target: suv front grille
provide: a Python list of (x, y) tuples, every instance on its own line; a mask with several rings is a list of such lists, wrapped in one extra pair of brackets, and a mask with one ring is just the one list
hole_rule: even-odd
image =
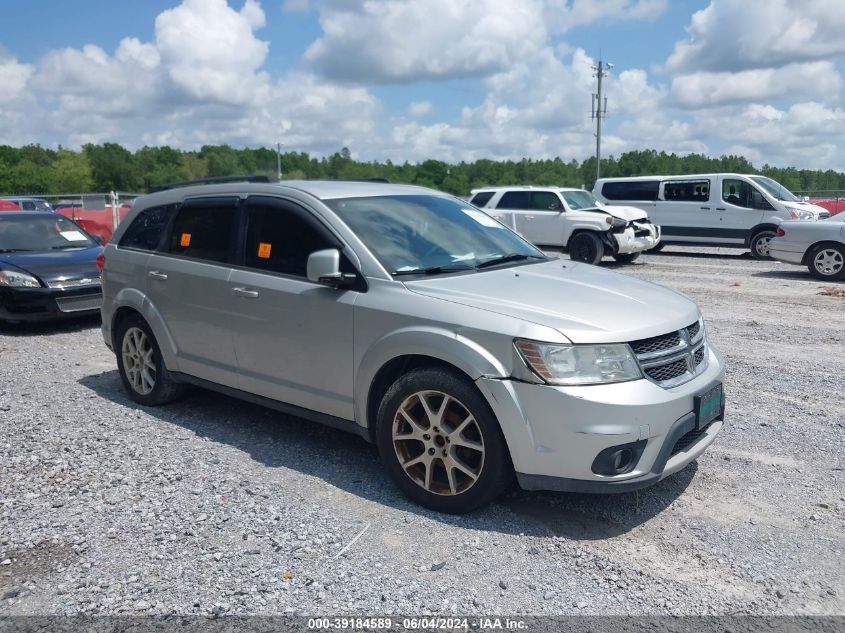
[(646, 374), (653, 380), (658, 383), (671, 380), (683, 375), (688, 369), (687, 359), (683, 358), (669, 364), (656, 366), (645, 370)]
[(633, 350), (636, 355), (654, 353), (674, 348), (680, 346), (680, 335), (678, 331), (663, 335), (636, 341), (630, 344)]
[(654, 337), (639, 340), (629, 343), (645, 376), (650, 380), (665, 388), (670, 388), (685, 383), (703, 371), (706, 366), (706, 344), (702, 323), (699, 319), (683, 329)]

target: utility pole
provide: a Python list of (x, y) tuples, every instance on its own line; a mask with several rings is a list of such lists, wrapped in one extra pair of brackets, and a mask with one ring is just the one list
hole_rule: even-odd
[(281, 159), (281, 143), (277, 143), (277, 168), (278, 180), (282, 180)]
[(605, 66), (600, 58), (597, 66), (593, 66), (594, 74), (598, 81), (597, 93), (592, 93), (592, 102), (591, 119), (596, 119), (596, 180), (600, 179), (601, 141), (602, 119), (606, 117), (607, 109), (607, 98), (603, 97), (602, 84), (602, 79), (608, 75), (609, 71), (613, 68), (613, 64), (607, 63)]

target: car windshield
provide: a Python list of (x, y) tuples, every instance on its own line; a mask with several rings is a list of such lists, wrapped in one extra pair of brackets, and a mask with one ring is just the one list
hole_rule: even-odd
[(0, 252), (33, 251), (40, 251), (90, 247), (96, 244), (92, 239), (83, 232), (76, 224), (64, 217), (46, 213), (42, 216), (6, 217), (0, 218)]
[(767, 177), (759, 176), (753, 176), (750, 178), (772, 196), (779, 200), (791, 202), (798, 202), (802, 200), (793, 194), (782, 185), (776, 181)]
[(597, 199), (588, 191), (562, 191), (560, 192), (570, 209), (575, 210), (590, 208), (595, 208), (599, 206)]
[(357, 235), (392, 275), (436, 274), (506, 263), (546, 258), (541, 252), (487, 214), (455, 199), (429, 195), (393, 195), (385, 196), (335, 199), (324, 201)]

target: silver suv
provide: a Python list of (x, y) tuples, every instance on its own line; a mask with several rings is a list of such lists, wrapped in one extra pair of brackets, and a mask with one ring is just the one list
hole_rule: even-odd
[(549, 258), (498, 221), (457, 198), (425, 188), (380, 183), (293, 181), (273, 184), (233, 183), (175, 188), (139, 198), (105, 250), (103, 324), (104, 341), (116, 354), (120, 376), (131, 398), (142, 405), (160, 405), (177, 398), (185, 384), (203, 386), (353, 432), (377, 444), (386, 469), (403, 493), (422, 505), (444, 512), (466, 512), (490, 502), (515, 479), (525, 489), (615, 493), (647, 486), (683, 468), (706, 449), (722, 427), (724, 366), (721, 356), (709, 345), (698, 306), (678, 292), (582, 263)]

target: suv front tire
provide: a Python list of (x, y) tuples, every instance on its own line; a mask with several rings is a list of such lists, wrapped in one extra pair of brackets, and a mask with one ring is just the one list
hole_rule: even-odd
[(498, 422), (488, 404), (470, 381), (456, 371), (445, 368), (433, 367), (416, 369), (398, 379), (389, 389), (383, 398), (377, 416), (376, 439), (382, 462), (401, 491), (414, 502), (436, 511), (451, 513), (466, 513), (488, 504), (507, 488), (513, 476), (513, 470)]

